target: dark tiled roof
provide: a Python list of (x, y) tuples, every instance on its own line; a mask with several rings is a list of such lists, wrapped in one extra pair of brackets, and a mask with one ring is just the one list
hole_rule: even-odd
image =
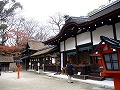
[(72, 17), (67, 16), (69, 17), (65, 17), (68, 19), (65, 21), (65, 24), (72, 22), (77, 22), (75, 23), (79, 24), (89, 21), (89, 18), (86, 16), (74, 17), (70, 16)]
[(39, 51), (31, 55), (32, 56), (34, 56), (44, 54), (50, 51), (55, 48), (57, 47), (53, 45), (47, 45), (39, 49)]
[(96, 10), (89, 14), (88, 13), (89, 20), (93, 20), (107, 14), (115, 10), (120, 9), (120, 0), (116, 0), (116, 1), (109, 3), (106, 5)]
[(43, 47), (44, 45), (45, 44), (39, 41), (32, 41), (34, 40), (30, 41), (29, 40), (28, 44), (30, 48), (28, 49), (34, 50), (38, 50), (38, 49)]
[(87, 15), (89, 16), (89, 17), (98, 13), (114, 5), (120, 2), (120, 0), (116, 0), (112, 2), (111, 2), (106, 5), (105, 5), (94, 11)]
[(76, 22), (74, 23), (80, 24), (85, 23), (85, 22), (93, 20), (99, 17), (111, 12), (115, 10), (120, 8), (120, 0), (116, 0), (116, 1), (109, 3), (106, 5), (100, 8), (99, 8), (96, 10), (92, 12), (86, 16), (82, 16), (78, 17), (67, 16), (65, 17), (66, 19), (66, 24), (72, 22)]
[(101, 42), (105, 42), (105, 43), (110, 45), (111, 47), (111, 48), (115, 49), (119, 49), (120, 51), (120, 40), (117, 40), (103, 36), (100, 36)]
[(48, 49), (44, 49), (46, 50), (39, 51), (31, 55), (32, 56), (34, 56), (44, 54), (48, 52), (54, 48), (50, 48)]
[[(113, 19), (113, 21), (115, 17), (116, 19), (117, 13), (119, 16), (120, 6), (120, 0), (117, 0), (113, 2), (108, 4), (108, 5), (105, 6), (90, 14), (86, 16), (74, 17), (72, 17), (68, 15), (65, 16), (66, 21), (65, 19), (65, 24), (62, 28), (61, 30), (57, 35), (50, 39), (44, 42), (46, 44), (51, 44), (51, 43), (54, 45), (56, 45), (60, 42), (58, 42), (61, 37), (62, 37), (61, 41), (66, 40), (66, 38), (70, 38), (68, 37), (71, 33), (72, 36), (71, 31), (73, 32), (73, 30), (75, 34), (77, 32), (79, 31), (76, 31), (80, 29), (77, 29), (77, 28), (84, 29), (83, 32), (87, 31), (86, 27), (87, 29), (90, 25), (90, 28), (93, 27), (93, 29), (97, 27), (95, 27), (93, 26), (97, 23), (100, 24), (100, 26), (98, 24), (97, 29), (99, 26), (100, 28), (101, 24), (102, 21), (106, 21), (105, 22), (109, 19)], [(66, 33), (70, 34), (68, 36), (64, 34)], [(117, 19), (116, 22), (118, 22)], [(76, 29), (74, 29), (75, 27), (76, 27)], [(53, 44), (52, 41), (53, 41), (54, 41)], [(80, 30), (80, 32), (79, 33), (82, 31)]]
[(45, 46), (39, 49), (39, 51), (41, 51), (47, 49), (57, 47), (54, 45), (45, 45)]

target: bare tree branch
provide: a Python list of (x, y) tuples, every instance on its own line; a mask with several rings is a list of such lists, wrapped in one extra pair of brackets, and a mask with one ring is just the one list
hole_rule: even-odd
[(55, 35), (60, 32), (61, 29), (64, 24), (64, 15), (60, 14), (62, 13), (57, 13), (53, 16), (50, 16), (50, 20), (48, 22), (51, 29), (54, 33)]

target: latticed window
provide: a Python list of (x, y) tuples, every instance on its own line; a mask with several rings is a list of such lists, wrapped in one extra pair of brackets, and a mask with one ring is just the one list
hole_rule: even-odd
[(107, 70), (119, 70), (118, 61), (118, 54), (116, 53), (110, 53), (108, 54), (104, 54), (103, 56), (106, 67)]

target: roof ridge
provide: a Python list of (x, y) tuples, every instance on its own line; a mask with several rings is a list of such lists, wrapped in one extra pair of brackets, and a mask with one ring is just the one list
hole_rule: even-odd
[(120, 2), (120, 0), (117, 0), (107, 3), (107, 5), (101, 7), (87, 15), (89, 17), (94, 15), (106, 9), (107, 8), (108, 8), (117, 3)]
[(27, 41), (30, 42), (41, 42), (43, 41), (32, 40)]

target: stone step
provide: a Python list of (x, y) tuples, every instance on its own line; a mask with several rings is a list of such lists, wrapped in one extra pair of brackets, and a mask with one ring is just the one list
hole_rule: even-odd
[(100, 77), (100, 73), (91, 73), (88, 75), (93, 76)]
[(73, 78), (82, 79), (86, 80), (87, 78), (88, 80), (88, 75), (74, 75)]
[(100, 81), (105, 80), (105, 78), (100, 76), (98, 77), (99, 76), (94, 76), (88, 75), (88, 79), (96, 80)]

